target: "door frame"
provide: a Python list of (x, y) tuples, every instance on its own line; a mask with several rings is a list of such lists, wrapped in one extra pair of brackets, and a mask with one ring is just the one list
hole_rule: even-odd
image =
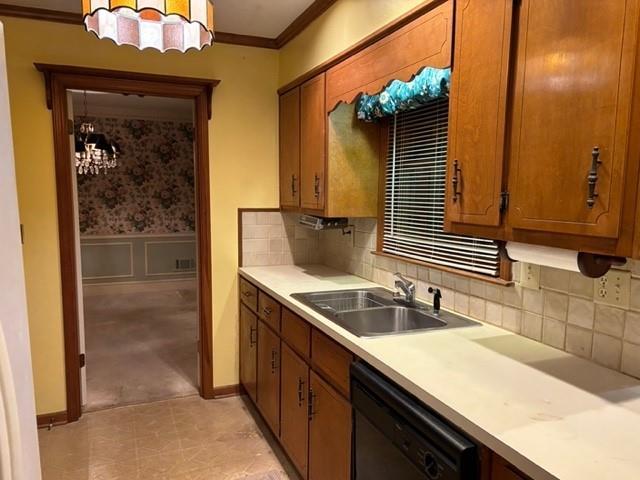
[(189, 99), (194, 102), (194, 152), (198, 296), (200, 396), (206, 399), (214, 398), (213, 376), (212, 335), (211, 217), (209, 163), (209, 141), (208, 124), (212, 117), (212, 99), (214, 88), (219, 84), (219, 80), (160, 75), (36, 63), (34, 67), (44, 75), (47, 107), (52, 111), (56, 182), (64, 337), (67, 421), (72, 422), (78, 420), (82, 414), (81, 395), (78, 295), (77, 279), (76, 244), (74, 236), (76, 208), (72, 191), (73, 169), (68, 167), (71, 158), (67, 114), (67, 90), (73, 89), (98, 91), (121, 94), (148, 95)]

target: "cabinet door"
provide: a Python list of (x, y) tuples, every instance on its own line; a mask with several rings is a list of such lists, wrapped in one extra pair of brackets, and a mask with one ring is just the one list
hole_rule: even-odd
[(491, 475), (491, 480), (528, 480), (528, 478), (514, 467), (507, 462), (503, 459), (495, 454), (493, 454), (492, 462)]
[(325, 200), (325, 173), (326, 139), (325, 85), (325, 75), (321, 74), (301, 86), (300, 98), (301, 106), (301, 130), (300, 145), (301, 157), (300, 161), (301, 179), (301, 206), (306, 209), (323, 210)]
[(299, 194), (300, 190), (300, 89), (296, 88), (280, 96), (279, 121), (280, 144), (279, 148), (280, 170), (280, 203), (282, 207), (294, 208), (299, 206), (300, 198)]
[(351, 405), (334, 389), (322, 380), (315, 372), (311, 371), (310, 378), (311, 385), (310, 392), (309, 453), (309, 480), (349, 480), (351, 473), (351, 454), (352, 412)]
[(257, 373), (257, 405), (264, 418), (274, 433), (279, 436), (280, 412), (280, 338), (261, 321), (258, 321), (258, 350)]
[(303, 478), (307, 478), (308, 452), (308, 427), (309, 429), (307, 394), (308, 396), (309, 366), (283, 342), (282, 350), (281, 403), (281, 433), (280, 438), (284, 448)]
[(618, 238), (622, 206), (632, 88), (638, 29), (638, 0), (619, 1), (581, 0), (523, 0), (519, 16), (518, 58), (516, 67), (509, 184), (511, 194), (508, 221), (512, 228), (571, 234)]
[(258, 336), (257, 327), (257, 318), (256, 314), (252, 312), (242, 303), (240, 309), (240, 380), (251, 399), (256, 402), (256, 378), (257, 356), (257, 340)]
[(500, 197), (503, 182), (506, 110), (512, 19), (513, 0), (456, 1), (456, 17), (454, 62), (450, 99), (449, 142), (447, 181), (446, 222), (491, 226), (498, 226), (500, 222)]

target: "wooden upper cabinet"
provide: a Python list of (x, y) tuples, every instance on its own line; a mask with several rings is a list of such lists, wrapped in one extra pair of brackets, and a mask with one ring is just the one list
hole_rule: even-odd
[(275, 434), (279, 436), (280, 420), (280, 338), (264, 323), (258, 320), (257, 388), (257, 406), (268, 424)]
[(280, 169), (280, 203), (282, 207), (298, 208), (300, 203), (300, 91), (298, 87), (280, 96), (279, 121), (280, 142), (279, 147)]
[(281, 431), (280, 438), (283, 445), (301, 476), (307, 479), (308, 453), (308, 433), (309, 429), (308, 412), (309, 367), (293, 350), (283, 343), (282, 348), (281, 406)]
[(375, 94), (382, 90), (393, 79), (408, 81), (421, 67), (430, 66), (436, 68), (445, 68), (451, 66), (451, 50), (453, 26), (453, 0), (448, 0), (420, 17), (335, 66), (327, 71), (327, 110), (331, 112), (339, 102), (351, 103), (361, 93)]
[(488, 226), (499, 226), (501, 219), (500, 205), (503, 182), (506, 112), (513, 8), (513, 0), (464, 0), (456, 2), (455, 40), (454, 63), (450, 96), (448, 167), (447, 171), (446, 222)]
[(301, 208), (315, 210), (323, 210), (325, 198), (326, 130), (325, 89), (325, 74), (323, 73), (303, 84), (300, 88), (300, 113), (301, 117), (300, 140), (300, 175), (301, 179), (300, 190)]
[[(627, 159), (632, 95), (638, 31), (638, 0), (617, 1), (583, 0), (523, 0), (520, 10), (511, 142), (509, 182), (510, 200), (508, 223), (511, 228), (567, 234), (617, 238), (620, 230), (624, 193), (625, 167)], [(589, 177), (596, 183), (590, 191)]]
[(334, 389), (320, 378), (315, 372), (311, 371), (310, 378), (311, 388), (309, 393), (311, 402), (309, 428), (309, 480), (347, 480), (351, 478), (351, 454), (352, 412), (351, 405)]
[(240, 381), (250, 398), (255, 402), (257, 397), (256, 392), (257, 343), (258, 334), (257, 329), (257, 315), (250, 310), (242, 303), (240, 306)]

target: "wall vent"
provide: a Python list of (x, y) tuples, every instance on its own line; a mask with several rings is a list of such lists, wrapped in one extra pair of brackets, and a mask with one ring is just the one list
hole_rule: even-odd
[(176, 259), (176, 270), (181, 271), (188, 271), (193, 270), (196, 268), (196, 264), (195, 259)]

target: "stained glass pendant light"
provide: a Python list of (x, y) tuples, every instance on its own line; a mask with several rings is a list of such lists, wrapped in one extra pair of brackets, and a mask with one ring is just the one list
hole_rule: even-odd
[(119, 45), (128, 44), (140, 49), (151, 48), (164, 52), (172, 49), (184, 52), (190, 49), (200, 50), (212, 44), (214, 39), (214, 8), (212, 0), (82, 0), (84, 20), (86, 30), (95, 33), (100, 39), (109, 38)]
[(118, 146), (115, 142), (108, 140), (104, 134), (96, 132), (93, 124), (88, 121), (87, 102), (87, 93), (85, 90), (84, 95), (84, 116), (77, 135), (75, 137), (75, 155), (76, 167), (78, 174), (98, 174), (102, 172), (107, 173), (108, 169), (117, 167), (117, 158), (121, 152)]

